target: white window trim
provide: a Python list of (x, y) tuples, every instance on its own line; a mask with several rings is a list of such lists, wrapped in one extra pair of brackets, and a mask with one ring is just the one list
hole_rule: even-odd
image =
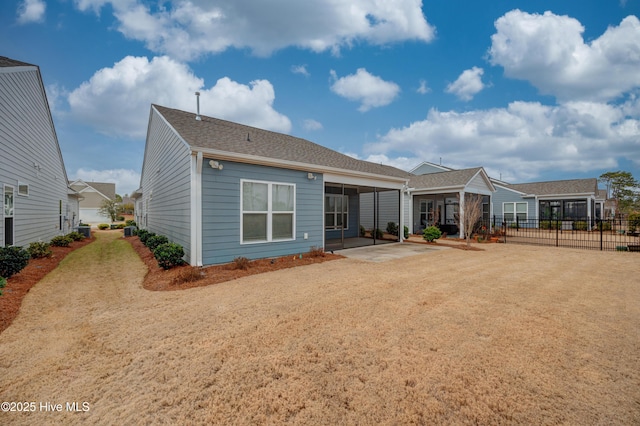
[(326, 226), (326, 214), (334, 214), (334, 223), (335, 225), (338, 213), (335, 211), (331, 212), (327, 212), (325, 207), (325, 230), (331, 231), (335, 231), (343, 229), (345, 230), (349, 230), (349, 215), (350, 217), (349, 208), (349, 196), (345, 194), (346, 195), (340, 194), (325, 194), (325, 202), (327, 197), (332, 197), (334, 198), (343, 197), (343, 205), (346, 205), (346, 210), (342, 213), (346, 214), (347, 220), (346, 226), (343, 228), (336, 225), (332, 226)]
[[(240, 179), (240, 186), (240, 245), (246, 245), (259, 244), (280, 242), (295, 241), (296, 237), (296, 214), (297, 210), (296, 193), (296, 184), (287, 182), (267, 181), (248, 179)], [(263, 213), (265, 212), (244, 211), (243, 202), (244, 183), (250, 183), (265, 184), (268, 186), (267, 193), (267, 240), (258, 240), (244, 241), (243, 216), (246, 213)], [(289, 186), (293, 188), (293, 212), (272, 211), (272, 193), (273, 185)], [(276, 239), (273, 238), (272, 222), (274, 214), (292, 214), (292, 238)]]
[[(18, 187), (17, 195), (25, 197), (28, 197), (29, 195), (29, 185), (28, 183), (20, 182), (19, 180), (18, 184), (17, 189)], [(26, 190), (26, 194), (20, 191), (21, 187), (26, 187), (27, 191)]]
[(513, 205), (513, 213), (508, 213), (514, 215), (513, 220), (514, 221), (516, 220), (518, 212), (517, 209), (517, 205), (519, 204), (523, 204), (526, 206), (525, 215), (525, 219), (523, 220), (528, 220), (528, 211), (529, 203), (525, 202), (503, 202), (502, 204), (502, 208), (503, 218), (506, 218), (505, 205)]

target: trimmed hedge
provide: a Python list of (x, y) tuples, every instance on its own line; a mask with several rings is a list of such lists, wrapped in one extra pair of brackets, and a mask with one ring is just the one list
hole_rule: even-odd
[(51, 239), (51, 245), (61, 247), (67, 247), (73, 242), (72, 238), (71, 238), (67, 236), (57, 236)]
[(157, 261), (159, 266), (166, 270), (183, 264), (184, 249), (181, 245), (174, 243), (167, 242), (157, 246), (153, 252), (154, 256)]
[(423, 237), (426, 241), (431, 242), (432, 242), (437, 239), (439, 239), (442, 235), (442, 233), (439, 228), (438, 228), (434, 226), (430, 226), (426, 228), (425, 228), (423, 232)]
[(169, 243), (169, 242), (168, 238), (162, 235), (153, 235), (146, 240), (146, 244), (145, 245), (153, 252), (159, 245)]
[(52, 252), (51, 248), (49, 243), (43, 242), (31, 242), (28, 247), (27, 250), (31, 258), (34, 259), (42, 258), (51, 256)]
[(28, 251), (20, 247), (12, 246), (8, 246), (4, 247), (0, 247), (0, 277), (8, 279), (19, 272), (27, 266), (30, 256)]

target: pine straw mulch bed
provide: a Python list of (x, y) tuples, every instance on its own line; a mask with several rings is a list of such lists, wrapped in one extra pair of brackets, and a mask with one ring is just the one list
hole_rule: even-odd
[(202, 268), (185, 265), (173, 268), (169, 270), (164, 270), (159, 266), (152, 253), (137, 237), (127, 237), (126, 239), (131, 245), (148, 268), (148, 272), (143, 282), (143, 288), (154, 291), (172, 291), (212, 285), (252, 275), (300, 266), (324, 262), (344, 258), (344, 256), (328, 253), (323, 253), (319, 255), (314, 255), (310, 253), (302, 253), (302, 258), (298, 255), (293, 255), (270, 259), (261, 259), (250, 261), (245, 269), (238, 269), (234, 262), (228, 264), (211, 266)]
[(3, 295), (0, 298), (0, 333), (9, 327), (18, 314), (23, 299), (33, 286), (39, 282), (42, 278), (58, 266), (59, 263), (71, 252), (87, 245), (94, 241), (94, 238), (86, 238), (81, 241), (75, 241), (68, 247), (61, 247), (51, 246), (52, 255), (46, 258), (34, 259), (30, 259), (28, 264), (24, 269), (7, 280), (7, 285), (2, 291)]

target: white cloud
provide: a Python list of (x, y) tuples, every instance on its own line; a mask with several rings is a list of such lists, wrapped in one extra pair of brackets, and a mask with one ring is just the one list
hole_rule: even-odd
[(321, 130), (323, 129), (323, 125), (319, 122), (315, 120), (311, 119), (305, 119), (303, 122), (303, 127), (305, 130), (314, 131)]
[(508, 107), (459, 113), (454, 111), (442, 112), (432, 109), (425, 120), (415, 122), (404, 128), (393, 129), (365, 148), (367, 154), (391, 156), (395, 153), (401, 153), (404, 158), (409, 154), (419, 160), (436, 161), (440, 156), (445, 160), (445, 165), (453, 167), (470, 167), (482, 165), (497, 178), (499, 173), (516, 181), (535, 178), (546, 171), (555, 172), (559, 170), (575, 172), (615, 168), (620, 158), (635, 159), (640, 164), (640, 120), (631, 118), (625, 113), (625, 106), (615, 106), (599, 103), (582, 101), (569, 103), (559, 106), (546, 106), (539, 103), (513, 102)]
[(562, 101), (573, 100), (590, 100), (605, 101), (613, 99), (632, 89), (640, 87), (640, 20), (634, 16), (629, 16), (622, 20), (619, 26), (609, 28), (599, 37), (586, 44), (583, 38), (584, 27), (576, 19), (547, 12), (542, 15), (525, 13), (517, 9), (507, 13), (495, 22), (497, 32), (491, 37), (492, 45), (489, 51), (489, 57), (492, 64), (504, 67), (505, 75), (512, 78), (528, 80), (543, 93), (553, 95)]
[(288, 132), (291, 128), (290, 120), (272, 108), (276, 93), (268, 80), (256, 80), (247, 85), (235, 82), (226, 77), (219, 79), (213, 87), (206, 89), (202, 78), (196, 77), (188, 67), (167, 57), (155, 57), (150, 62), (147, 58), (127, 56), (112, 67), (99, 70), (87, 81), (82, 84), (68, 95), (71, 117), (105, 134), (138, 138), (143, 138), (146, 134), (150, 105), (154, 103), (169, 107), (195, 112), (196, 102), (194, 91), (200, 91), (201, 113), (275, 131)]
[(129, 195), (139, 187), (140, 181), (140, 173), (129, 169), (119, 169), (99, 170), (79, 168), (70, 179), (71, 180), (81, 179), (87, 182), (107, 182), (116, 184), (116, 193), (117, 193), (123, 196), (127, 194)]
[(17, 22), (20, 24), (33, 23), (31, 22), (38, 23), (44, 21), (46, 8), (46, 3), (42, 0), (23, 0), (18, 4), (17, 13)]
[(331, 87), (333, 92), (352, 101), (362, 102), (358, 110), (362, 112), (366, 112), (372, 108), (384, 106), (390, 104), (398, 95), (400, 91), (400, 87), (395, 83), (386, 81), (377, 76), (372, 75), (363, 68), (359, 68), (356, 73), (344, 77), (338, 78), (336, 72), (331, 69), (331, 76), (335, 80)]
[(221, 0), (174, 0), (161, 3), (159, 7), (151, 8), (148, 3), (140, 0), (75, 0), (76, 6), (81, 10), (101, 11), (104, 5), (111, 4), (119, 31), (129, 38), (142, 41), (152, 50), (186, 60), (195, 58), (203, 54), (221, 52), (230, 48), (248, 48), (258, 55), (266, 56), (277, 50), (292, 46), (296, 46), (318, 52), (330, 50), (336, 53), (341, 49), (360, 41), (380, 45), (408, 40), (432, 41), (435, 31), (423, 15), (420, 0), (396, 0), (391, 2), (376, 0), (354, 0), (347, 2), (338, 2), (331, 0), (282, 0), (277, 3), (248, 0), (225, 1)]
[(420, 80), (418, 90), (417, 88), (417, 93), (422, 94), (426, 94), (431, 92), (431, 90), (428, 86), (426, 81), (424, 80)]
[(483, 68), (473, 67), (473, 68), (463, 71), (456, 81), (448, 85), (445, 92), (455, 94), (460, 100), (469, 101), (479, 92), (485, 87), (481, 78), (484, 72)]
[(304, 77), (309, 77), (310, 75), (306, 67), (308, 66), (304, 65), (296, 65), (291, 67), (291, 72), (295, 74), (300, 74), (306, 76)]

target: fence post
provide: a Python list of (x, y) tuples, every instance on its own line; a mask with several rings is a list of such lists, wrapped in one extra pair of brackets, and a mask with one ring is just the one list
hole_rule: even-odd
[(502, 229), (504, 233), (504, 242), (506, 245), (507, 241), (507, 228), (506, 224), (507, 222), (503, 219), (502, 225)]
[(600, 234), (600, 251), (604, 250), (603, 249), (603, 229), (602, 220), (600, 219), (596, 219), (596, 223), (597, 222)]
[(559, 245), (559, 227), (560, 227), (559, 223), (559, 219), (557, 217), (556, 219), (556, 227), (555, 225), (556, 231), (556, 247), (560, 246)]

